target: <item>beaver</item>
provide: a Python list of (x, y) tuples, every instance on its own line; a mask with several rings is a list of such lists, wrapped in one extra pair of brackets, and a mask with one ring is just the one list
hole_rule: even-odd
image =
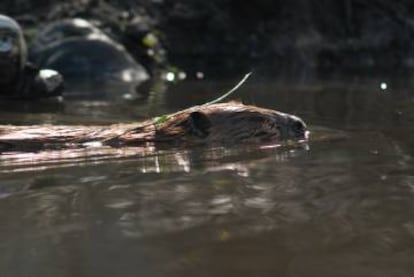
[(60, 126), (54, 125), (14, 126), (0, 125), (0, 148), (16, 151), (23, 150), (32, 150), (46, 148), (60, 149), (74, 147), (85, 147), (95, 145), (105, 145), (116, 147), (151, 144), (156, 145), (164, 144), (183, 145), (198, 143), (217, 143), (258, 142), (281, 142), (285, 140), (307, 140), (309, 132), (303, 120), (296, 116), (269, 109), (244, 104), (237, 102), (229, 102), (216, 104), (196, 106), (153, 120), (148, 120), (138, 124), (117, 124), (106, 126)]

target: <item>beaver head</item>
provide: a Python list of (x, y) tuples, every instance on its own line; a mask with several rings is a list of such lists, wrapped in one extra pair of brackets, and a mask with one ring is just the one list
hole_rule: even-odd
[(197, 106), (178, 113), (171, 116), (164, 122), (155, 126), (156, 127), (154, 141), (167, 141), (171, 140), (184, 141), (228, 142), (243, 141), (279, 141), (292, 139), (297, 140), (302, 140), (307, 139), (308, 133), (306, 125), (301, 119), (295, 116), (272, 110), (243, 104), (235, 102), (230, 102), (203, 106)]

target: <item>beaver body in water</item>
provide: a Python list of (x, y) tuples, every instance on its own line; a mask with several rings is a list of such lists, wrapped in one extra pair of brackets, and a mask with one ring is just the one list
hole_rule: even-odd
[(150, 120), (137, 124), (118, 124), (106, 126), (69, 126), (45, 125), (23, 126), (0, 126), (0, 143), (4, 151), (23, 151), (50, 148), (56, 149), (97, 145), (107, 145), (115, 147), (137, 145), (169, 143), (175, 145), (201, 143), (230, 143), (246, 141), (265, 142), (280, 142), (284, 140), (306, 140), (308, 133), (305, 123), (298, 117), (269, 109), (246, 105), (236, 102), (196, 106), (164, 117), (160, 120)]

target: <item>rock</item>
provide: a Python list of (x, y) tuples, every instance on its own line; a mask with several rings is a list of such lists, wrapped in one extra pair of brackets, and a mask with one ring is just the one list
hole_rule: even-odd
[[(40, 14), (48, 20), (71, 16), (81, 16), (91, 19), (99, 19), (104, 25), (109, 26), (138, 61), (145, 58), (145, 47), (135, 46), (141, 44), (146, 32), (155, 34), (163, 40), (161, 55), (168, 52), (168, 61), (173, 65), (187, 72), (187, 76), (193, 76), (197, 71), (204, 72), (207, 77), (214, 75), (218, 77), (230, 76), (255, 69), (282, 78), (290, 77), (294, 79), (311, 78), (320, 74), (378, 72), (410, 71), (414, 69), (414, 39), (414, 25), (411, 19), (414, 15), (414, 4), (409, 1), (365, 0), (313, 1), (303, 0), (281, 1), (258, 0), (254, 1), (218, 0), (203, 1), (199, 0), (105, 0), (71, 0), (64, 3), (56, 0), (42, 0), (42, 5), (36, 4), (34, 0), (23, 0), (19, 1), (5, 0), (0, 7), (20, 15), (30, 12)], [(137, 18), (145, 18), (138, 27), (133, 25)], [(159, 33), (154, 32), (158, 28)]]
[(141, 64), (137, 63), (124, 47), (89, 22), (83, 19), (76, 18), (62, 20), (48, 24), (39, 33), (30, 46), (30, 58), (36, 65), (57, 70), (65, 77), (66, 87), (66, 95), (70, 95), (75, 93), (79, 93), (79, 89), (84, 91), (80, 93), (89, 93), (88, 88), (93, 87), (104, 88), (109, 85), (115, 83), (122, 85), (129, 86), (132, 90), (139, 84), (150, 77), (146, 70)]

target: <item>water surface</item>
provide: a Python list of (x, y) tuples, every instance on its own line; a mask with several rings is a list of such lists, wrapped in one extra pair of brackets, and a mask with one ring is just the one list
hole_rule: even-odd
[[(414, 271), (414, 149), (413, 137), (414, 105), (413, 84), (406, 80), (359, 79), (291, 84), (255, 79), (233, 96), (247, 102), (300, 115), (310, 126), (312, 134), (310, 143), (272, 148), (256, 145), (202, 146), (189, 149), (150, 149), (128, 148), (115, 151), (106, 148), (0, 155), (0, 271), (3, 276), (277, 276), (411, 276)], [(53, 105), (39, 103), (26, 105), (6, 103), (0, 113), (0, 123), (27, 124), (44, 122), (56, 124), (99, 124), (123, 121), (128, 122), (173, 111), (210, 100), (233, 85), (236, 80), (214, 81), (185, 81), (144, 99), (109, 101), (105, 99), (84, 100), (73, 99)], [(381, 89), (381, 82), (387, 82), (387, 89)]]

